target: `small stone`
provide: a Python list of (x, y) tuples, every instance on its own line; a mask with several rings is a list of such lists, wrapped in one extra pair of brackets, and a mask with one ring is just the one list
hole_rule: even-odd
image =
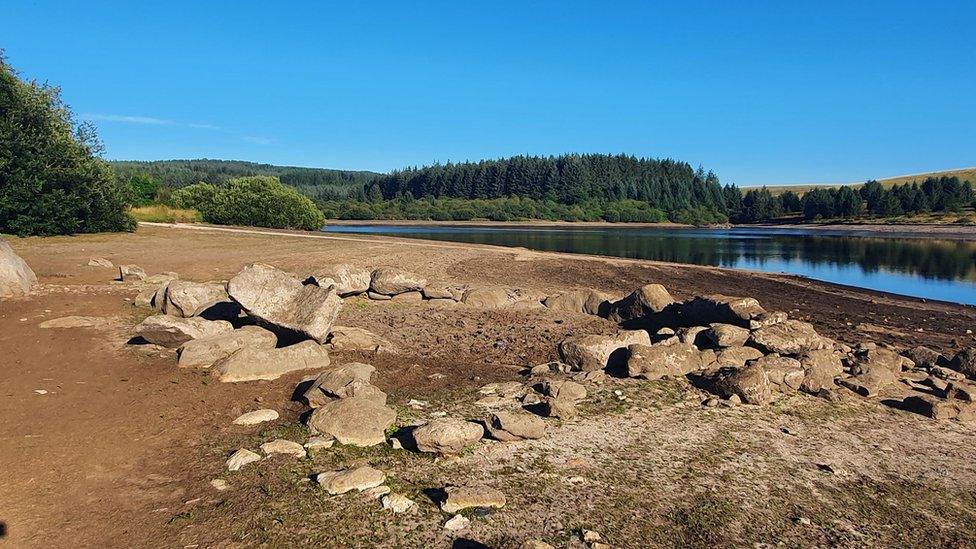
[(441, 508), (444, 512), (451, 513), (455, 513), (466, 508), (477, 507), (502, 508), (506, 503), (506, 499), (503, 493), (496, 489), (486, 486), (479, 486), (457, 487), (452, 486), (445, 489), (447, 496), (446, 500), (442, 503)]
[(469, 526), (470, 520), (465, 517), (461, 515), (455, 515), (444, 524), (444, 529), (451, 531), (459, 531), (463, 530)]
[(269, 421), (273, 421), (278, 419), (279, 415), (277, 411), (269, 409), (261, 409), (243, 414), (234, 420), (232, 424), (239, 425), (253, 425)]
[(582, 540), (586, 543), (590, 544), (598, 542), (602, 540), (601, 534), (595, 531), (583, 529), (582, 534)]
[(395, 514), (404, 513), (409, 511), (416, 506), (414, 501), (401, 494), (389, 494), (382, 498), (382, 505), (384, 509), (389, 510)]
[(385, 496), (391, 492), (391, 488), (385, 485), (381, 485), (376, 487), (365, 490), (361, 493), (365, 496), (370, 499), (379, 499)]
[(237, 471), (245, 465), (261, 460), (261, 455), (246, 449), (242, 448), (233, 453), (226, 463), (229, 471)]
[(299, 458), (307, 456), (306, 449), (299, 443), (283, 439), (276, 439), (276, 440), (262, 444), (261, 449), (266, 455), (281, 454), (291, 455)]
[(321, 473), (316, 476), (316, 480), (330, 495), (338, 495), (354, 490), (362, 491), (379, 486), (384, 483), (386, 476), (383, 472), (368, 466), (363, 466), (353, 469)]
[(303, 447), (310, 451), (324, 450), (332, 447), (334, 443), (334, 438), (327, 436), (318, 436), (310, 437)]
[(213, 488), (219, 491), (223, 491), (228, 489), (231, 487), (227, 481), (217, 478), (219, 479), (213, 479), (210, 483)]

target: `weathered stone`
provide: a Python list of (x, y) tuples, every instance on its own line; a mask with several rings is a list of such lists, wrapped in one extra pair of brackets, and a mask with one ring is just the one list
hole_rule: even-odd
[(960, 351), (953, 358), (948, 367), (962, 374), (971, 379), (976, 379), (976, 348), (968, 348)]
[(37, 284), (37, 278), (35, 274), (23, 259), (17, 255), (6, 241), (0, 238), (0, 298), (25, 296), (31, 293)]
[(309, 438), (303, 447), (309, 451), (316, 451), (331, 448), (334, 444), (335, 440), (333, 437), (329, 436), (316, 435)]
[(586, 398), (587, 394), (586, 388), (581, 384), (572, 381), (556, 380), (547, 380), (542, 383), (542, 393), (550, 397), (560, 399), (577, 400)]
[(722, 348), (744, 346), (750, 335), (749, 330), (741, 327), (730, 324), (713, 323), (707, 331), (705, 336), (716, 346)]
[(745, 365), (748, 361), (757, 359), (764, 356), (763, 352), (753, 347), (731, 347), (722, 350), (716, 353), (714, 366), (721, 367), (734, 367), (739, 368)]
[(560, 343), (559, 351), (563, 361), (578, 370), (591, 371), (625, 363), (627, 356), (626, 348), (630, 345), (636, 344), (651, 345), (650, 337), (645, 330), (624, 330), (615, 335), (590, 335), (567, 338)]
[(604, 316), (609, 312), (610, 306), (608, 294), (589, 289), (578, 289), (547, 297), (542, 303), (549, 309), (555, 311), (582, 314), (588, 314)]
[(248, 464), (261, 460), (261, 456), (258, 454), (250, 450), (241, 448), (233, 453), (226, 462), (226, 465), (229, 471), (237, 471), (242, 467)]
[(162, 306), (156, 307), (156, 301), (157, 295), (165, 295), (165, 288), (168, 283), (159, 286), (155, 287), (151, 287), (141, 290), (133, 300), (134, 305), (142, 307), (151, 307), (162, 313)]
[(422, 290), (428, 283), (426, 279), (418, 275), (404, 271), (384, 267), (374, 270), (371, 276), (370, 290), (376, 293), (390, 296), (406, 292)]
[(180, 278), (177, 272), (164, 272), (148, 276), (142, 281), (145, 283), (155, 285), (163, 285)]
[(277, 337), (272, 332), (256, 326), (245, 326), (239, 329), (211, 336), (194, 339), (183, 343), (178, 350), (179, 355), (178, 366), (185, 368), (208, 368), (219, 361), (246, 347), (267, 350), (273, 349), (277, 343)]
[(349, 444), (359, 446), (371, 446), (385, 442), (385, 430), (392, 425), (396, 419), (396, 413), (393, 409), (364, 398), (351, 397), (332, 401), (314, 410), (308, 420), (308, 426), (320, 433), (331, 435), (342, 444)]
[(163, 304), (163, 313), (171, 315), (185, 317), (190, 317), (198, 315), (208, 308), (220, 302), (230, 301), (224, 285), (220, 283), (200, 283), (187, 281), (175, 280), (166, 285), (165, 298)]
[(410, 302), (414, 303), (421, 302), (424, 300), (422, 292), (418, 291), (409, 291), (407, 292), (403, 292), (392, 296), (392, 301), (399, 302)]
[(710, 340), (707, 336), (707, 332), (711, 329), (706, 326), (694, 326), (681, 329), (678, 335), (680, 342), (696, 346), (700, 348), (709, 345)]
[(503, 441), (511, 441), (523, 439), (538, 439), (544, 435), (546, 424), (540, 417), (522, 413), (500, 411), (491, 415), (486, 424), (489, 434), (495, 439)]
[(788, 320), (788, 316), (787, 313), (780, 311), (776, 311), (772, 312), (765, 312), (756, 314), (751, 317), (749, 321), (749, 328), (754, 330), (774, 325)]
[[(356, 382), (368, 384), (375, 369), (372, 365), (354, 362), (328, 369), (319, 374), (304, 393), (303, 398), (309, 406), (315, 408), (323, 405), (334, 399), (351, 397), (358, 391), (366, 394), (370, 391), (363, 391)], [(383, 400), (380, 404), (385, 404), (385, 393)]]
[(327, 368), (330, 364), (328, 350), (312, 341), (307, 340), (287, 347), (266, 349), (246, 347), (213, 364), (212, 369), (222, 382), (238, 382), (260, 380), (272, 380), (290, 372), (302, 370)]
[(822, 349), (807, 352), (799, 358), (804, 371), (804, 377), (800, 389), (811, 394), (816, 394), (822, 389), (836, 387), (834, 379), (843, 374), (843, 366), (840, 356), (832, 350)]
[(462, 487), (450, 486), (445, 488), (446, 498), (440, 506), (443, 511), (449, 513), (456, 513), (464, 509), (477, 507), (492, 508), (503, 508), (507, 500), (501, 491), (487, 486), (466, 486)]
[(739, 369), (731, 368), (722, 368), (715, 373), (711, 383), (715, 392), (724, 398), (729, 398), (734, 395), (739, 397), (743, 403), (761, 405), (769, 403), (772, 399), (772, 392), (767, 372), (760, 366), (751, 364)]
[(280, 417), (277, 411), (270, 409), (260, 409), (250, 412), (244, 413), (233, 421), (233, 424), (247, 426), (258, 424), (265, 422), (277, 420)]
[(811, 323), (795, 320), (786, 320), (786, 321), (762, 328), (753, 332), (750, 338), (750, 344), (771, 353), (777, 353), (785, 355), (797, 355), (816, 350), (833, 347), (831, 342), (817, 333)]
[(575, 401), (571, 399), (563, 397), (559, 398), (548, 397), (543, 400), (541, 408), (542, 414), (548, 417), (558, 418), (564, 420), (569, 420), (575, 418), (578, 413), (576, 406)]
[(913, 395), (904, 399), (901, 407), (905, 410), (938, 420), (955, 419), (960, 415), (960, 403), (930, 395)]
[(433, 283), (424, 287), (422, 291), (424, 298), (431, 300), (440, 299), (458, 301), (462, 299), (464, 292), (466, 288), (460, 285), (439, 283)]
[(469, 306), (492, 309), (511, 307), (512, 308), (540, 308), (544, 307), (541, 302), (545, 297), (541, 293), (517, 288), (492, 287), (474, 288), (467, 289), (462, 297), (462, 302)]
[(456, 454), (465, 448), (475, 443), (484, 436), (484, 430), (481, 425), (473, 422), (451, 418), (437, 418), (413, 430), (413, 436), (418, 449), (424, 452), (448, 454)]
[(42, 329), (61, 329), (84, 328), (92, 328), (104, 326), (107, 322), (106, 318), (99, 317), (77, 316), (69, 316), (48, 320), (40, 323), (38, 327)]
[(101, 257), (91, 257), (87, 265), (89, 266), (114, 269), (114, 264), (109, 260), (105, 258)]
[(668, 376), (680, 377), (702, 368), (701, 354), (693, 345), (682, 343), (650, 346), (638, 344), (628, 347), (629, 355), (627, 361), (627, 376), (632, 377), (640, 377), (653, 380)]
[(882, 389), (898, 380), (897, 377), (891, 370), (881, 367), (875, 367), (868, 369), (862, 369), (858, 375), (844, 378), (839, 378), (836, 383), (864, 397), (870, 397), (878, 395)]
[(371, 271), (365, 268), (346, 264), (340, 264), (329, 268), (317, 271), (305, 280), (305, 284), (313, 284), (325, 288), (333, 285), (337, 294), (343, 297), (365, 293), (369, 289), (372, 275)]
[(851, 367), (851, 373), (856, 376), (862, 373), (880, 368), (889, 371), (894, 374), (901, 373), (901, 356), (894, 352), (887, 349), (879, 348), (874, 348), (856, 353), (854, 362)]
[(674, 303), (674, 299), (662, 284), (647, 284), (636, 290), (626, 297), (612, 304), (607, 317), (611, 320), (618, 322), (639, 319), (660, 313)]
[(228, 293), (250, 315), (264, 322), (289, 330), (303, 334), (319, 343), (325, 342), (341, 307), (341, 300), (332, 288), (323, 288), (313, 285), (304, 285), (297, 279), (285, 272), (270, 266), (261, 264), (253, 264), (246, 267), (228, 282)]
[(410, 511), (417, 506), (414, 501), (401, 494), (396, 494), (395, 493), (384, 496), (381, 503), (383, 508), (392, 512), (395, 514), (405, 513)]
[(470, 519), (462, 515), (459, 514), (454, 516), (450, 519), (446, 521), (444, 525), (444, 529), (456, 532), (461, 531), (467, 528), (470, 523)]
[(922, 368), (927, 370), (935, 366), (949, 367), (949, 360), (939, 352), (924, 346), (917, 346), (913, 348), (905, 351), (902, 354), (913, 361), (917, 367)]
[(119, 275), (118, 280), (122, 281), (143, 280), (147, 278), (146, 271), (137, 265), (130, 264), (128, 265), (119, 265)]
[(307, 455), (306, 449), (300, 444), (296, 442), (284, 439), (276, 439), (262, 444), (260, 448), (266, 455), (279, 454), (283, 454), (301, 458)]
[(386, 475), (381, 471), (368, 466), (362, 466), (352, 469), (320, 473), (316, 477), (316, 482), (322, 486), (329, 494), (334, 495), (344, 494), (353, 490), (362, 491), (382, 485), (386, 479)]
[(749, 328), (751, 319), (766, 312), (755, 298), (743, 297), (732, 297), (716, 294), (705, 296), (699, 296), (682, 303), (678, 309), (680, 317), (684, 325), (692, 326), (716, 323), (732, 324), (740, 327)]
[(367, 295), (368, 299), (372, 300), (381, 301), (388, 301), (392, 300), (392, 296), (376, 293), (377, 292), (368, 291), (366, 295)]
[(798, 390), (801, 388), (805, 375), (805, 370), (799, 360), (793, 358), (769, 355), (758, 359), (750, 363), (762, 368), (766, 373), (771, 385), (771, 389), (784, 393), (790, 393)]
[(147, 342), (166, 347), (175, 348), (190, 340), (217, 335), (232, 331), (234, 327), (227, 321), (210, 321), (198, 317), (188, 318), (182, 318), (165, 315), (155, 315), (147, 318), (134, 328), (135, 335), (142, 338)]

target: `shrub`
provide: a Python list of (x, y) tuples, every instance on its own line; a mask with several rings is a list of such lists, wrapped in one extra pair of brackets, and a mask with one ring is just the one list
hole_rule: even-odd
[(90, 124), (74, 125), (68, 107), (62, 103), (58, 88), (20, 80), (0, 54), (0, 183), (0, 232), (22, 235), (47, 235), (131, 230), (135, 225), (124, 209), (130, 196), (129, 189), (117, 180), (111, 168), (95, 155), (102, 149)]
[(161, 204), (151, 205), (136, 207), (129, 210), (130, 215), (137, 221), (168, 223), (189, 223), (198, 222), (202, 220), (200, 212), (194, 209), (185, 209), (175, 208)]
[(318, 230), (324, 223), (324, 215), (311, 200), (293, 188), (282, 185), (277, 177), (263, 176), (255, 176), (232, 179), (220, 185), (201, 183), (190, 185), (173, 192), (172, 201), (176, 207), (196, 209), (200, 212), (204, 221), (215, 224), (257, 226), (261, 227), (312, 230)]

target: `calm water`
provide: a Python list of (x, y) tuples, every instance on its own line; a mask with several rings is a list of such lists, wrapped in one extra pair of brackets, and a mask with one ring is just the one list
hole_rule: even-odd
[(538, 250), (593, 254), (796, 274), (821, 280), (911, 296), (976, 305), (976, 242), (900, 237), (855, 236), (794, 229), (748, 228), (720, 229), (634, 228), (535, 228), (513, 227), (349, 225), (327, 227), (326, 232), (361, 233), (520, 247)]

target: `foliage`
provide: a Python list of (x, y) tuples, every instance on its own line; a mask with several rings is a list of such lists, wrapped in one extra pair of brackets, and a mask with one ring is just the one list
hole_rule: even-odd
[(63, 103), (57, 88), (31, 81), (22, 81), (0, 54), (0, 183), (0, 232), (22, 235), (47, 235), (130, 230), (135, 226), (124, 210), (129, 196), (129, 189), (117, 180), (109, 166), (98, 158), (101, 148), (92, 126), (85, 124), (75, 126), (69, 108)]
[(134, 207), (129, 210), (130, 215), (137, 221), (155, 222), (164, 223), (190, 223), (202, 221), (201, 213), (194, 209), (187, 209), (175, 208), (162, 204), (151, 205)]
[(127, 176), (127, 184), (131, 192), (132, 203), (136, 205), (146, 205), (151, 203), (158, 198), (159, 187), (159, 183), (145, 172), (133, 172)]
[(318, 230), (324, 223), (323, 214), (310, 199), (293, 188), (284, 186), (276, 177), (264, 176), (253, 176), (227, 180), (219, 184), (199, 183), (182, 188), (172, 193), (172, 204), (182, 208), (191, 208), (199, 211), (204, 221), (217, 224), (312, 230)]
[(972, 206), (976, 197), (969, 181), (962, 182), (956, 177), (939, 176), (925, 179), (920, 186), (917, 182), (886, 187), (875, 181), (869, 181), (859, 188), (844, 186), (837, 188), (815, 188), (804, 194), (801, 200), (804, 217), (808, 219), (852, 218), (866, 214), (878, 217), (891, 217), (905, 214), (910, 215), (932, 212), (957, 212)]

